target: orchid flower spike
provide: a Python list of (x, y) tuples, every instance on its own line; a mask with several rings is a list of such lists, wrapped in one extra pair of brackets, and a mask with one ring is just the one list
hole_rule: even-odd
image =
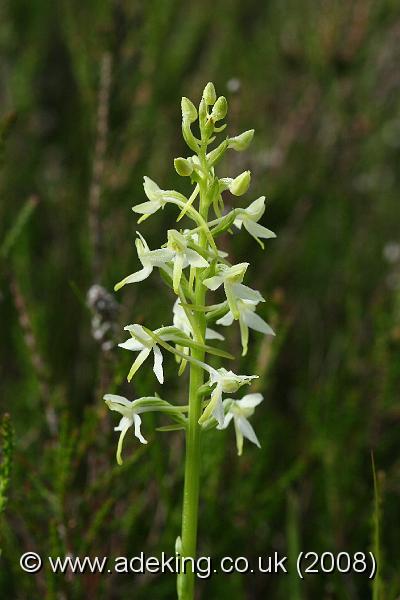
[(204, 280), (203, 283), (208, 289), (215, 290), (223, 284), (227, 300), (234, 319), (238, 321), (240, 314), (237, 303), (238, 299), (249, 300), (255, 302), (265, 301), (259, 292), (241, 283), (242, 282), (249, 263), (240, 263), (230, 267), (220, 263), (217, 268), (217, 274)]
[(223, 403), (224, 409), (227, 409), (222, 425), (218, 425), (217, 429), (226, 429), (233, 418), (235, 430), (238, 455), (242, 455), (244, 437), (253, 443), (259, 448), (261, 447), (258, 439), (252, 426), (248, 420), (248, 417), (252, 416), (256, 406), (260, 404), (263, 400), (263, 396), (258, 393), (245, 395), (241, 400), (234, 400), (230, 398), (225, 399)]
[(210, 372), (210, 377), (208, 385), (211, 387), (215, 384), (215, 387), (211, 395), (211, 399), (200, 418), (199, 423), (203, 425), (212, 414), (215, 417), (221, 427), (222, 427), (224, 420), (224, 410), (222, 400), (222, 393), (234, 393), (242, 386), (250, 383), (252, 379), (258, 378), (258, 376), (237, 375), (231, 371), (221, 368), (217, 370), (207, 365), (203, 365)]
[(125, 436), (129, 428), (134, 424), (134, 434), (142, 444), (147, 444), (147, 440), (142, 436), (140, 428), (141, 426), (141, 419), (139, 415), (140, 411), (145, 413), (146, 409), (135, 408), (135, 401), (130, 401), (121, 396), (112, 394), (105, 394), (104, 399), (109, 409), (120, 413), (122, 416), (118, 426), (113, 429), (120, 432), (116, 455), (118, 464), (122, 465), (122, 459), (121, 455), (123, 442)]
[(258, 223), (265, 211), (265, 197), (262, 196), (251, 203), (247, 209), (240, 209), (238, 215), (234, 221), (234, 225), (239, 229), (243, 226), (254, 239), (259, 243), (263, 249), (264, 245), (259, 238), (267, 239), (276, 237), (275, 233)]
[[(260, 316), (255, 313), (256, 307), (258, 303), (250, 300), (243, 300), (239, 298), (237, 301), (237, 306), (239, 313), (239, 323), (241, 335), (242, 350), (242, 356), (246, 355), (248, 350), (249, 328), (268, 335), (275, 335), (275, 333), (271, 327)], [(229, 326), (233, 323), (234, 317), (232, 312), (230, 309), (224, 316), (216, 321), (217, 325)]]

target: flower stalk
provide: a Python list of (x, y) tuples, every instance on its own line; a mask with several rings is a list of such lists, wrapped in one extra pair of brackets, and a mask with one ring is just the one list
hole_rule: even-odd
[[(223, 122), (229, 109), (224, 96), (217, 97), (213, 83), (207, 83), (198, 108), (187, 98), (182, 99), (182, 135), (194, 155), (175, 158), (174, 167), (179, 176), (190, 178), (194, 187), (188, 198), (173, 190), (164, 190), (148, 177), (144, 177), (144, 191), (148, 200), (132, 208), (142, 223), (170, 205), (178, 209), (177, 228), (166, 231), (166, 241), (160, 248), (152, 250), (139, 232), (136, 247), (141, 268), (123, 279), (115, 287), (116, 291), (126, 285), (141, 283), (158, 269), (165, 283), (176, 296), (172, 317), (173, 325), (152, 330), (143, 325), (135, 324), (125, 326), (131, 337), (118, 345), (128, 351), (138, 352), (127, 377), (130, 382), (150, 357), (156, 379), (160, 384), (164, 383), (164, 353), (173, 354), (178, 365), (178, 376), (189, 370), (188, 402), (184, 405), (173, 405), (156, 395), (131, 400), (109, 393), (104, 398), (110, 410), (120, 412), (121, 418), (116, 430), (120, 433), (117, 450), (117, 461), (121, 465), (124, 440), (131, 426), (140, 443), (146, 444), (147, 440), (141, 432), (141, 415), (152, 410), (173, 421), (156, 429), (160, 431), (184, 430), (185, 436), (185, 461), (181, 535), (176, 540), (176, 551), (182, 558), (182, 568), (177, 580), (178, 600), (193, 600), (195, 591), (195, 575), (187, 558), (196, 559), (201, 463), (201, 448), (204, 436), (210, 432), (225, 429), (233, 419), (238, 455), (242, 454), (244, 437), (260, 448), (260, 443), (248, 419), (263, 399), (262, 394), (248, 394), (241, 400), (229, 397), (243, 386), (249, 385), (258, 375), (239, 375), (217, 364), (213, 366), (207, 363), (212, 356), (216, 360), (233, 358), (229, 353), (213, 344), (225, 338), (209, 326), (214, 324), (226, 327), (238, 323), (244, 356), (249, 350), (249, 329), (273, 336), (273, 330), (256, 312), (258, 305), (265, 302), (261, 294), (244, 283), (250, 263), (231, 264), (226, 253), (218, 249), (215, 239), (223, 233), (232, 233), (233, 224), (238, 230), (244, 229), (263, 247), (261, 240), (275, 237), (274, 233), (259, 223), (265, 211), (265, 197), (255, 200), (245, 208), (236, 207), (226, 215), (223, 194), (230, 194), (234, 199), (247, 193), (252, 178), (249, 170), (232, 177), (218, 178), (214, 168), (228, 150), (243, 151), (252, 142), (254, 130), (219, 141), (214, 149), (209, 148), (227, 125)], [(184, 216), (195, 225), (192, 229), (178, 229)], [(222, 293), (222, 301), (211, 303), (208, 296)]]

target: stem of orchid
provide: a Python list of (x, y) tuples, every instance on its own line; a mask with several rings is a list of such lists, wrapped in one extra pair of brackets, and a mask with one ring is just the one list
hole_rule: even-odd
[[(197, 394), (204, 381), (203, 368), (190, 362), (189, 408), (186, 435), (185, 475), (182, 516), (182, 558), (188, 557), (196, 559), (199, 488), (201, 465), (201, 427), (199, 423), (202, 407), (201, 397)], [(178, 577), (178, 600), (194, 600), (195, 574), (187, 563), (184, 570)], [(204, 305), (206, 289), (199, 276), (198, 269), (196, 269), (195, 280), (195, 305)], [(195, 336), (200, 338), (196, 341), (205, 340), (206, 321), (205, 314), (197, 313), (192, 316), (198, 322), (195, 331)], [(200, 214), (207, 223), (208, 209), (206, 198), (207, 180), (200, 187)], [(191, 356), (199, 361), (204, 363), (204, 350), (192, 348)], [(206, 232), (200, 228), (199, 237), (199, 246), (206, 248), (208, 242)], [(205, 152), (203, 148), (200, 157), (205, 170), (208, 170)]]

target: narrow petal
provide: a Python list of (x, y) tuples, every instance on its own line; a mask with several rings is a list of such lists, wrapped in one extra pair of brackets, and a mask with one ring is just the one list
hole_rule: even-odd
[(143, 186), (146, 195), (152, 203), (153, 202), (159, 200), (162, 195), (162, 191), (156, 182), (155, 182), (150, 178), (148, 176), (144, 176)]
[(134, 434), (139, 440), (142, 444), (146, 444), (148, 443), (141, 433), (140, 426), (141, 428), (141, 419), (139, 415), (134, 413), (133, 417), (134, 421)]
[(262, 394), (258, 393), (252, 393), (246, 395), (240, 400), (236, 401), (236, 404), (241, 408), (254, 408), (258, 405), (263, 401), (263, 397)]
[(164, 249), (158, 249), (147, 252), (142, 255), (142, 260), (156, 267), (159, 267), (170, 261), (174, 259), (175, 253), (171, 250), (166, 248)]
[(152, 266), (147, 266), (142, 269), (126, 277), (114, 286), (114, 290), (117, 291), (125, 285), (132, 283), (136, 283), (144, 280), (149, 277), (153, 270)]
[(219, 396), (219, 397), (216, 402), (213, 410), (212, 413), (218, 422), (219, 426), (222, 426), (224, 423), (224, 418), (225, 418), (223, 405), (222, 400), (222, 396)]
[(132, 207), (132, 211), (139, 214), (148, 215), (154, 214), (161, 206), (162, 205), (158, 202), (151, 201), (147, 201), (145, 202)]
[(179, 289), (180, 282), (182, 274), (183, 264), (184, 260), (184, 256), (181, 252), (177, 252), (175, 256), (175, 259), (173, 265), (173, 288), (175, 293), (178, 293)]
[(234, 418), (234, 425), (235, 429), (236, 441), (238, 456), (242, 456), (243, 446), (243, 434), (239, 426), (237, 418)]
[(156, 344), (153, 348), (154, 358), (154, 363), (153, 370), (158, 380), (162, 385), (164, 381), (163, 367), (162, 366), (163, 360), (163, 356), (161, 351), (157, 345)]
[(243, 435), (245, 437), (260, 448), (261, 446), (259, 441), (252, 426), (248, 420), (245, 417), (241, 416), (236, 418), (237, 423), (239, 428)]
[(235, 296), (243, 300), (249, 300), (253, 302), (264, 302), (265, 300), (259, 292), (243, 284), (235, 283), (232, 285)]
[(199, 268), (209, 267), (209, 263), (197, 252), (189, 248), (186, 251), (186, 257), (190, 265)]
[(242, 356), (246, 356), (247, 355), (248, 347), (249, 334), (249, 330), (248, 326), (242, 316), (239, 316), (239, 321), (241, 336), (242, 352)]
[(239, 317), (239, 311), (237, 303), (237, 297), (234, 290), (234, 286), (239, 284), (233, 284), (227, 281), (224, 284), (224, 288), (229, 307), (234, 319), (237, 320)]
[(111, 407), (112, 404), (119, 404), (127, 407), (131, 407), (132, 403), (131, 401), (130, 401), (126, 398), (118, 395), (110, 394), (106, 394), (103, 398), (107, 403), (109, 407), (112, 411), (116, 409)]
[[(203, 424), (213, 414), (217, 406), (216, 412), (217, 413), (216, 417), (220, 426), (224, 425), (223, 424), (224, 418), (224, 412), (222, 402), (222, 386), (218, 383), (215, 388), (211, 396), (210, 401), (204, 410), (199, 420), (199, 424)], [(221, 409), (217, 407), (218, 404), (220, 404), (222, 409), (222, 418), (221, 415)]]
[(254, 330), (262, 333), (271, 335), (275, 335), (275, 333), (271, 327), (258, 315), (254, 312), (246, 311), (244, 316), (244, 320), (249, 327)]
[(132, 378), (137, 371), (149, 355), (151, 351), (152, 350), (148, 348), (144, 348), (139, 354), (133, 364), (128, 374), (127, 378), (128, 382), (130, 382)]
[(117, 462), (120, 466), (123, 463), (121, 453), (122, 455), (122, 451), (123, 441), (127, 431), (132, 424), (132, 420), (129, 419), (124, 417), (121, 421), (117, 429), (116, 427), (115, 429), (121, 432), (119, 437), (116, 454)]
[(243, 224), (246, 229), (253, 237), (258, 238), (270, 239), (271, 238), (276, 238), (276, 234), (270, 230), (260, 224), (255, 222), (250, 219), (244, 219)]
[(233, 322), (234, 320), (233, 315), (231, 311), (228, 311), (225, 315), (216, 321), (216, 324), (226, 326), (230, 326)]
[(220, 333), (210, 328), (206, 328), (205, 337), (208, 340), (213, 340), (211, 339), (217, 340), (221, 340), (221, 341), (225, 339)]
[(225, 415), (224, 420), (222, 426), (219, 426), (216, 428), (221, 430), (227, 428), (233, 418), (233, 413), (229, 412)]
[(219, 287), (220, 287), (223, 282), (223, 278), (221, 276), (217, 275), (206, 279), (202, 283), (209, 289), (214, 291), (215, 290)]
[(132, 351), (139, 351), (143, 350), (144, 346), (144, 345), (137, 340), (131, 337), (129, 339), (122, 343), (118, 344), (119, 347)]

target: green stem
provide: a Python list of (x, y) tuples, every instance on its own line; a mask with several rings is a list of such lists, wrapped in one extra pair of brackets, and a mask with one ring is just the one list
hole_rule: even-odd
[[(198, 422), (201, 415), (202, 405), (198, 391), (204, 382), (204, 376), (203, 369), (195, 364), (190, 363), (189, 403), (188, 422), (186, 433), (185, 475), (182, 516), (182, 557), (196, 559), (199, 492), (199, 487), (201, 467), (201, 427)], [(178, 576), (178, 600), (194, 600), (195, 575), (191, 568), (190, 560), (185, 566), (185, 572)], [(206, 289), (196, 271), (195, 296), (195, 305), (204, 305)], [(193, 316), (197, 322), (195, 337), (205, 339), (206, 319), (204, 314), (198, 313)], [(200, 186), (200, 215), (207, 221), (208, 206), (206, 196), (207, 182)], [(204, 350), (192, 348), (191, 353), (192, 357), (204, 362)], [(207, 248), (207, 239), (205, 231), (201, 229), (199, 237), (199, 246)], [(205, 152), (203, 158), (205, 164)]]

